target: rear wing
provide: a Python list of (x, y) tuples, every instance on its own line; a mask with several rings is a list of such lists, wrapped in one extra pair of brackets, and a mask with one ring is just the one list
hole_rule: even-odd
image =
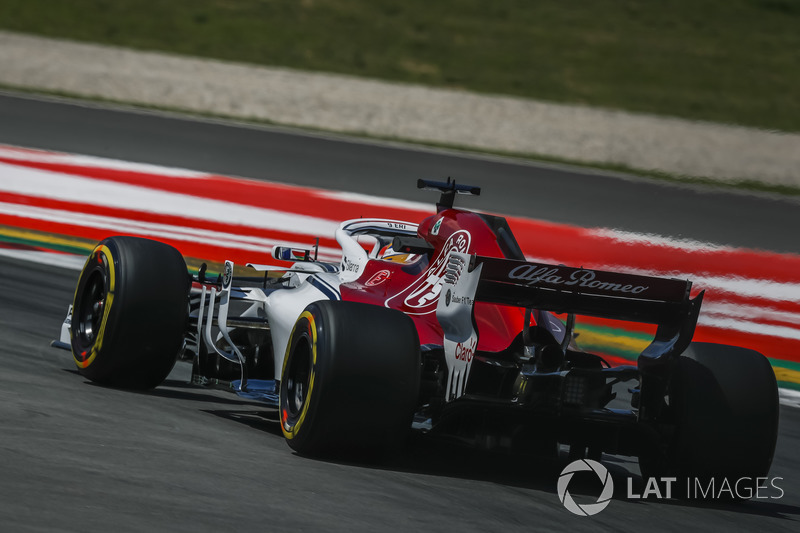
[(553, 311), (629, 321), (666, 325), (684, 322), (693, 306), (690, 297), (691, 281), (662, 278), (513, 260), (474, 256), (470, 259), (472, 269), (482, 264), (482, 271), (475, 298), (480, 301)]
[(638, 365), (642, 375), (665, 375), (666, 366), (689, 345), (693, 336), (704, 293), (692, 299), (689, 293), (693, 284), (689, 281), (628, 274), (507, 259), (503, 259), (451, 252), (443, 278), (436, 316), (443, 328), (445, 355), (451, 375), (448, 379), (448, 400), (457, 397), (462, 393), (469, 371), (471, 355), (464, 361), (463, 350), (473, 351), (477, 345), (478, 332), (474, 320), (474, 302), (478, 301), (541, 310), (653, 324), (658, 326), (654, 340), (639, 356)]

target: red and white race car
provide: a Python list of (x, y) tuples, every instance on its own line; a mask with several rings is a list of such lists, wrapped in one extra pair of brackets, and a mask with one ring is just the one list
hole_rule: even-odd
[[(756, 480), (768, 474), (777, 437), (778, 399), (775, 376), (767, 359), (756, 351), (730, 346), (691, 342), (703, 295), (690, 296), (692, 282), (527, 262), (504, 218), (452, 208), (456, 194), (480, 194), (476, 187), (420, 180), (417, 186), (442, 193), (435, 214), (418, 223), (381, 219), (359, 219), (342, 222), (335, 234), (343, 254), (339, 264), (317, 261), (315, 250), (275, 246), (273, 257), (292, 266), (250, 264), (252, 276), (234, 276), (234, 263), (226, 262), (221, 275), (189, 274), (181, 253), (164, 243), (132, 237), (111, 237), (96, 245), (83, 270), (57, 346), (70, 349), (80, 372), (95, 383), (138, 389), (159, 386), (180, 357), (193, 361), (193, 383), (226, 388), (277, 409), (284, 436), (293, 450), (309, 455), (385, 450), (401, 443), (410, 430), (478, 445), (537, 453), (555, 453), (559, 445), (569, 445), (570, 457), (600, 457), (601, 452), (638, 456), (645, 475)], [(657, 324), (657, 333), (634, 365), (610, 367), (601, 356), (581, 351), (574, 337), (575, 314)], [(611, 408), (614, 384), (630, 382), (630, 398), (624, 408)]]

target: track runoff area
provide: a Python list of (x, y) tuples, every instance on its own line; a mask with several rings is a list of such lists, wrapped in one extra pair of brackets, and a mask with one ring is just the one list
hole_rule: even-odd
[[(169, 243), (181, 251), (192, 269), (207, 261), (212, 271), (228, 258), (238, 265), (270, 262), (271, 247), (278, 243), (307, 248), (319, 240), (319, 258), (336, 261), (340, 256), (333, 234), (341, 220), (370, 216), (418, 222), (433, 213), (434, 197), (428, 204), (243, 179), (123, 161), (0, 145), (0, 254), (79, 269), (96, 242), (108, 236), (121, 234), (141, 236)], [(693, 280), (693, 295), (705, 289), (705, 298), (694, 340), (738, 345), (760, 351), (770, 359), (778, 380), (783, 403), (800, 406), (800, 257), (606, 229), (590, 229), (518, 217), (506, 217), (526, 257), (532, 261)], [(581, 348), (603, 354), (611, 364), (633, 363), (655, 333), (650, 326), (579, 317), (576, 330)]]

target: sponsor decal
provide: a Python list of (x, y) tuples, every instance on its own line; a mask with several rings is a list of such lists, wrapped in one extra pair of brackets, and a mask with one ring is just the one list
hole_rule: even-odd
[(432, 262), (427, 270), (411, 285), (399, 293), (386, 300), (385, 305), (388, 307), (391, 300), (404, 296), (403, 304), (405, 313), (418, 315), (434, 312), (442, 289), (442, 279), (446, 271), (448, 254), (453, 251), (465, 253), (470, 248), (471, 236), (467, 230), (460, 230), (453, 233), (446, 241), (439, 254)]
[(452, 302), (458, 304), (466, 305), (469, 306), (473, 305), (474, 301), (473, 299), (467, 296), (453, 296), (452, 298)]
[(438, 235), (443, 219), (444, 218), (441, 218), (436, 221), (431, 230), (430, 234), (433, 235)]
[(342, 262), (342, 270), (348, 272), (352, 272), (357, 273), (360, 269), (360, 264), (353, 262), (346, 258), (344, 258)]
[(382, 270), (377, 272), (367, 281), (366, 280), (365, 286), (376, 286), (382, 283), (387, 280), (391, 277), (390, 271), (386, 270)]
[(457, 343), (455, 350), (455, 359), (459, 361), (464, 361), (468, 363), (472, 361), (477, 343), (477, 338), (473, 338), (467, 343)]
[(451, 302), (451, 298), (452, 294), (450, 289), (448, 289), (445, 296), (445, 302), (446, 306), (449, 306)]
[(572, 270), (569, 275), (563, 274), (561, 269), (557, 267), (544, 266), (525, 264), (517, 267), (509, 272), (508, 277), (513, 280), (525, 280), (529, 286), (541, 283), (552, 285), (573, 287), (631, 294), (640, 294), (648, 290), (649, 286), (607, 282), (596, 279), (597, 275), (594, 271), (586, 269)]

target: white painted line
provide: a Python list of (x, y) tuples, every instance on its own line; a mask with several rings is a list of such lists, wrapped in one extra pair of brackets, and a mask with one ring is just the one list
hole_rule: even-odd
[[(155, 190), (149, 188), (87, 178), (0, 163), (0, 175), (2, 179), (2, 190), (22, 195), (146, 212), (167, 214), (201, 220), (288, 232), (315, 237), (320, 235), (333, 237), (339, 222), (319, 218), (188, 195)], [(187, 226), (192, 222), (187, 219)]]
[(792, 389), (780, 388), (779, 390), (779, 394), (780, 404), (788, 406), (798, 408), (800, 408), (800, 392)]
[(36, 150), (5, 145), (0, 145), (0, 158), (12, 159), (18, 161), (45, 163), (81, 167), (99, 168), (151, 174), (171, 178), (206, 178), (211, 175), (207, 173), (172, 167), (167, 167), (143, 163), (137, 163), (114, 159), (91, 156)]
[(754, 321), (764, 321), (781, 323), (794, 325), (800, 329), (800, 313), (796, 312), (789, 312), (777, 310), (767, 306), (757, 305), (742, 303), (736, 303), (713, 301), (704, 301), (702, 308), (703, 314), (707, 316), (718, 316), (744, 319)]
[(86, 256), (38, 251), (23, 250), (4, 248), (0, 247), (0, 256), (7, 257), (50, 266), (54, 266), (72, 270), (81, 271), (86, 261)]
[(704, 315), (702, 311), (698, 321), (698, 325), (723, 329), (739, 332), (764, 335), (767, 336), (795, 340), (800, 340), (800, 329), (791, 327), (768, 324), (747, 320), (738, 320), (734, 318)]
[[(111, 234), (134, 234), (159, 239), (168, 239), (239, 250), (247, 250), (257, 254), (271, 254), (273, 246), (281, 244), (296, 247), (309, 247), (311, 242), (294, 242), (281, 239), (257, 236), (251, 236), (165, 224), (145, 222), (124, 218), (93, 215), (83, 213), (0, 202), (0, 214), (31, 218), (47, 222), (67, 224), (90, 228), (107, 230)], [(322, 259), (339, 261), (341, 254), (339, 249), (321, 246), (319, 250)]]
[(433, 204), (385, 197), (382, 197), (350, 192), (328, 191), (321, 191), (316, 193), (317, 196), (330, 199), (334, 201), (344, 201), (357, 203), (367, 205), (418, 210), (425, 214), (434, 215)]
[(604, 239), (629, 244), (638, 244), (650, 247), (664, 247), (693, 252), (712, 251), (737, 251), (737, 248), (684, 238), (675, 238), (662, 236), (657, 234), (641, 233), (612, 229), (599, 228), (590, 230), (592, 234)]

